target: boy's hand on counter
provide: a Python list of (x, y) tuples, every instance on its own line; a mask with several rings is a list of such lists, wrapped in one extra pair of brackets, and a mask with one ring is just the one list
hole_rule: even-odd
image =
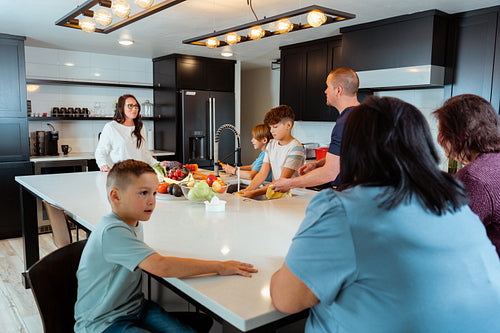
[(227, 261), (223, 262), (220, 262), (220, 268), (217, 273), (220, 275), (224, 276), (229, 275), (240, 275), (248, 277), (252, 277), (251, 273), (256, 273), (259, 271), (258, 270), (254, 268), (252, 264), (244, 263), (237, 261)]

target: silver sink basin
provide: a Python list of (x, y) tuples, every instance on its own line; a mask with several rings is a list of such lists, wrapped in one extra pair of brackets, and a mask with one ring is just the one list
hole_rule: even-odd
[[(229, 184), (227, 189), (226, 193), (232, 194), (237, 192), (238, 190), (238, 184), (236, 183), (232, 183), (234, 184)], [(265, 195), (261, 195), (256, 197), (249, 199), (251, 198), (246, 198), (244, 199), (253, 200), (259, 200), (257, 201), (263, 200), (267, 200), (266, 196)], [(249, 185), (241, 182), (240, 183), (240, 190), (243, 189), (244, 189)]]

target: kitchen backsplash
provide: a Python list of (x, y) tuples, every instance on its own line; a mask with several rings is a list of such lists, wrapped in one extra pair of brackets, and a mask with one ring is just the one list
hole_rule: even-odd
[[(101, 82), (120, 84), (152, 85), (152, 64), (151, 59), (120, 56), (32, 47), (26, 47), (26, 78), (31, 79), (38, 79), (72, 81)], [(115, 103), (119, 96), (129, 93), (134, 95), (141, 105), (147, 101), (153, 102), (153, 88), (138, 88), (77, 85), (54, 85), (40, 84), (36, 90), (27, 93), (28, 98), (31, 102), (32, 116), (41, 115), (46, 112), (49, 117), (53, 107), (75, 107), (88, 108), (92, 116), (113, 116)], [(70, 145), (74, 152), (90, 152), (95, 150), (98, 135), (107, 121), (97, 120), (57, 120), (51, 122), (59, 133), (59, 145), (64, 144)], [(29, 121), (29, 128), (30, 132), (38, 130), (50, 130), (46, 121)], [(149, 142), (153, 140), (153, 121), (144, 121)], [(152, 141), (149, 146), (155, 145)]]
[[(108, 120), (96, 120), (92, 121), (80, 120), (58, 120), (56, 121), (33, 121), (29, 122), (29, 131), (49, 131), (50, 127), (46, 124), (48, 123), (52, 124), (59, 133), (59, 139), (58, 143), (60, 152), (60, 145), (66, 144), (70, 146), (73, 152), (93, 152), (97, 146), (98, 136), (101, 131)], [(149, 148), (153, 149), (154, 145), (153, 126), (153, 121), (149, 120), (143, 121), (147, 137)]]
[[(430, 114), (436, 109), (442, 105), (444, 101), (444, 88), (428, 88), (426, 89), (416, 89), (402, 90), (380, 91), (374, 93), (378, 96), (387, 96), (399, 98), (417, 107), (425, 116), (429, 124), (434, 141), (440, 155), (440, 166), (442, 170), (447, 170), (448, 161), (442, 149), (437, 143), (437, 136), (438, 132), (436, 119)], [(333, 122), (312, 122), (296, 121), (292, 132), (293, 136), (303, 143), (316, 142), (323, 146), (329, 146), (331, 131), (335, 123)]]

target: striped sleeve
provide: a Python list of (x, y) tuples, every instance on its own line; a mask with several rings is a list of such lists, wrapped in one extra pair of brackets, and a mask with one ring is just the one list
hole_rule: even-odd
[(302, 145), (297, 141), (295, 146), (289, 152), (285, 162), (284, 167), (295, 170), (297, 170), (304, 164), (305, 158), (305, 153)]

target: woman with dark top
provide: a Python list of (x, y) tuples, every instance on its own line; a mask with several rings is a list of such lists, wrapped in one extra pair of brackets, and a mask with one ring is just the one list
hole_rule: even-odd
[(437, 153), (425, 118), (415, 107), (395, 98), (380, 98), (373, 96), (351, 111), (345, 124), (340, 153), (340, 191), (328, 189), (322, 191), (312, 199), (307, 208), (305, 218), (293, 240), (283, 266), (272, 277), (270, 289), (273, 303), (281, 312), (294, 313), (310, 308), (305, 332), (499, 332), (500, 317), (493, 314), (500, 306), (500, 262), (479, 218), (468, 208), (466, 193), (461, 184), (452, 176), (439, 170)]
[(476, 95), (467, 94), (453, 97), (446, 101), (443, 106), (434, 112), (439, 122), (438, 126), (439, 130), (438, 141), (448, 157), (457, 160), (465, 166), (457, 172), (456, 176), (463, 184), (469, 196), (469, 205), (472, 211), (477, 214), (486, 227), (488, 236), (496, 248), (498, 254), (500, 255), (500, 122), (499, 115), (486, 100)]

